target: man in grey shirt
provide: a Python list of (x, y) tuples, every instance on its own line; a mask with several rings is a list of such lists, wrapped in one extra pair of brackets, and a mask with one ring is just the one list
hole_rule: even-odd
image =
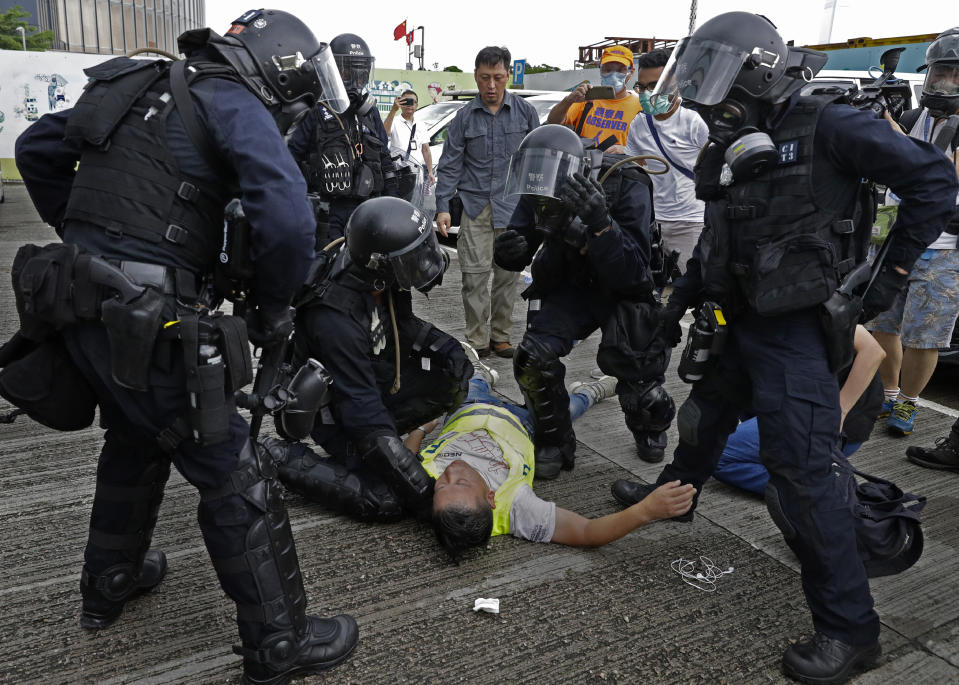
[[(458, 111), (448, 130), (448, 136), (437, 169), (437, 229), (446, 237), (451, 223), (449, 202), (457, 190), (464, 207), (457, 247), (459, 265), (462, 273), (462, 296), (464, 304), (467, 342), (483, 357), (492, 352), (502, 357), (513, 357), (513, 349), (509, 342), (512, 310), (518, 274), (501, 269), (493, 264), (493, 244), (495, 236), (504, 231), (519, 198), (503, 198), (510, 157), (527, 133), (540, 124), (535, 109), (528, 103), (506, 90), (511, 62), (510, 52), (504, 47), (485, 47), (476, 55), (474, 75), (479, 92), (475, 99)], [(493, 274), (491, 292), (488, 284)]]

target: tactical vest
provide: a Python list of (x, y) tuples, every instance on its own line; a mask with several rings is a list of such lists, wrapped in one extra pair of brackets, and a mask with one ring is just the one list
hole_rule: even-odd
[[(166, 132), (167, 119), (175, 106), (169, 83), (170, 62), (165, 60), (147, 61), (119, 57), (85, 71), (91, 78), (73, 110), (66, 127), (66, 138), (76, 140), (82, 145), (82, 153), (65, 214), (66, 219), (86, 222), (100, 227), (110, 235), (149, 242), (181, 256), (197, 272), (208, 269), (217, 248), (227, 185), (191, 177), (181, 171), (168, 143)], [(194, 81), (201, 75), (227, 76), (226, 66), (212, 72), (196, 72), (190, 75)]]
[(502, 450), (504, 460), (509, 467), (509, 474), (503, 484), (495, 491), (494, 500), (492, 536), (510, 533), (510, 521), (509, 517), (513, 502), (521, 485), (526, 484), (532, 488), (535, 468), (534, 447), (528, 433), (513, 414), (504, 408), (484, 403), (477, 403), (468, 405), (455, 414), (442, 429), (440, 438), (421, 451), (423, 468), (435, 479), (442, 475), (435, 460), (442, 455), (454, 439), (465, 433), (481, 430), (486, 431)]
[(750, 308), (762, 315), (778, 315), (818, 305), (828, 299), (842, 277), (864, 258), (862, 248), (867, 242), (870, 219), (861, 222), (860, 191), (864, 191), (862, 181), (842, 174), (831, 165), (819, 165), (817, 182), (841, 189), (842, 206), (828, 207), (816, 195), (813, 182), (815, 133), (823, 108), (838, 100), (835, 94), (802, 96), (770, 135), (779, 152), (779, 163), (753, 180), (733, 184), (726, 189), (726, 200), (713, 201), (707, 210), (711, 223), (720, 222), (707, 237), (704, 261), (705, 277), (713, 281), (711, 270), (723, 268), (733, 277)]
[[(348, 198), (363, 199), (381, 194), (384, 186), (384, 173), (382, 167), (383, 142), (366, 122), (367, 116), (358, 117), (352, 110), (339, 116), (323, 105), (318, 105), (315, 122), (307, 158), (302, 167), (309, 191), (318, 193), (324, 198)], [(371, 114), (378, 116), (378, 112), (374, 109)]]

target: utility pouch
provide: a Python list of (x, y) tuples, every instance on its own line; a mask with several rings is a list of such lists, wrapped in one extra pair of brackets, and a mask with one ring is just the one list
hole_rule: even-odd
[(219, 351), (216, 327), (210, 318), (192, 314), (180, 315), (180, 335), (183, 346), (189, 404), (188, 415), (192, 438), (201, 446), (215, 445), (227, 441), (230, 436), (229, 420), (233, 409), (233, 403), (227, 396), (227, 375), (223, 356)]
[(819, 305), (827, 300), (838, 285), (837, 264), (835, 251), (832, 245), (815, 235), (805, 234), (769, 242), (758, 245), (752, 265), (745, 277), (744, 289), (751, 307), (760, 315), (769, 316), (783, 314)]
[(107, 331), (110, 347), (112, 379), (123, 387), (138, 391), (149, 390), (148, 375), (165, 301), (164, 296), (151, 288), (146, 288), (140, 296), (125, 304), (118, 298), (112, 298), (102, 302), (102, 321)]
[[(371, 196), (375, 192), (377, 192), (375, 181), (375, 175), (370, 165), (365, 162), (360, 162), (356, 167), (354, 172), (353, 187), (353, 196), (360, 199), (365, 199)], [(382, 182), (379, 187), (382, 188)]]
[(656, 335), (659, 319), (656, 305), (644, 302), (619, 301), (613, 313), (602, 327), (602, 335), (597, 354), (597, 363), (602, 371), (623, 381), (640, 381), (654, 379), (665, 373), (670, 357), (670, 349), (666, 346), (662, 336)]
[(97, 401), (94, 391), (72, 361), (61, 337), (57, 336), (41, 344), (34, 344), (31, 350), (25, 354), (19, 354), (0, 371), (0, 395), (22, 410), (35, 421), (56, 430), (67, 431), (79, 430), (89, 427), (93, 423)]
[(65, 138), (84, 142), (95, 147), (103, 147), (128, 111), (166, 71), (170, 63), (168, 60), (147, 60), (118, 57), (83, 70), (90, 79), (72, 111), (65, 128)]
[(21, 326), (28, 337), (35, 337), (34, 332), (43, 328), (41, 322), (58, 329), (77, 322), (73, 304), (73, 286), (75, 278), (75, 265), (80, 254), (80, 248), (74, 244), (54, 243), (41, 247), (26, 244), (17, 251), (12, 268), (13, 286), (17, 308), (21, 319)]
[(218, 346), (226, 365), (226, 392), (231, 394), (247, 385), (253, 381), (253, 370), (246, 324), (245, 320), (241, 317), (226, 315), (210, 317), (218, 340)]

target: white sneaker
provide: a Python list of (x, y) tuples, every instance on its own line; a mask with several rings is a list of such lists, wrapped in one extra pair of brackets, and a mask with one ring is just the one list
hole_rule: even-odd
[(615, 396), (617, 380), (615, 377), (605, 375), (598, 379), (587, 381), (575, 381), (569, 385), (568, 390), (570, 394), (582, 394), (589, 397), (591, 405), (599, 402), (605, 399)]
[(494, 369), (481, 362), (478, 354), (476, 350), (466, 342), (459, 341), (464, 350), (468, 359), (470, 360), (474, 368), (474, 376), (478, 375), (484, 379), (489, 387), (493, 388), (498, 379), (499, 373)]

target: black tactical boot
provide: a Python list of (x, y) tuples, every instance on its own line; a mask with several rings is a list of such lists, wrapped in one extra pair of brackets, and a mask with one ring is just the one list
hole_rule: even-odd
[(273, 465), (265, 450), (248, 442), (241, 451), (235, 470), (220, 489), (202, 491), (199, 515), (201, 530), (223, 590), (237, 603), (237, 620), (242, 644), (233, 650), (244, 658), (244, 682), (277, 685), (288, 682), (294, 675), (315, 673), (329, 669), (346, 660), (357, 644), (358, 630), (353, 618), (344, 614), (330, 619), (306, 615), (306, 599), (290, 524), (274, 475)]
[(667, 434), (664, 430), (657, 432), (634, 432), (634, 438), (636, 443), (638, 456), (644, 461), (648, 463), (659, 463), (664, 459), (665, 451), (667, 444)]
[[(622, 479), (614, 482), (611, 487), (612, 494), (617, 501), (627, 507), (637, 503), (642, 500), (659, 486), (655, 484), (644, 484)], [(669, 520), (680, 522), (691, 522), (694, 517), (694, 512), (691, 508), (689, 511), (679, 516), (673, 517)]]
[(812, 638), (805, 638), (786, 649), (782, 659), (782, 667), (784, 674), (801, 682), (819, 685), (836, 685), (846, 682), (856, 670), (866, 670), (874, 668), (881, 653), (879, 641), (860, 646), (850, 645), (817, 632)]
[(156, 550), (148, 550), (138, 572), (132, 564), (122, 564), (114, 566), (95, 576), (89, 573), (85, 566), (82, 572), (80, 585), (82, 600), (82, 608), (80, 622), (81, 627), (88, 629), (100, 629), (109, 626), (119, 618), (127, 601), (147, 593), (159, 584), (165, 575), (167, 568), (167, 561), (164, 553)]
[(538, 479), (549, 480), (557, 478), (563, 469), (570, 470), (574, 467), (576, 442), (574, 433), (570, 432), (566, 435), (566, 439), (559, 445), (542, 444), (536, 443), (534, 455), (535, 461), (534, 477)]
[(148, 454), (142, 468), (117, 462), (132, 459), (132, 450), (147, 451), (145, 447), (108, 433), (101, 455), (88, 540), (80, 584), (82, 603), (80, 626), (87, 629), (100, 629), (109, 626), (119, 618), (127, 601), (148, 593), (162, 581), (168, 568), (164, 552), (149, 549), (170, 468), (170, 459), (162, 453)]
[(908, 447), (906, 453), (908, 461), (927, 468), (940, 470), (959, 471), (959, 436), (952, 432), (949, 436), (937, 438), (935, 448), (929, 449), (917, 446)]

